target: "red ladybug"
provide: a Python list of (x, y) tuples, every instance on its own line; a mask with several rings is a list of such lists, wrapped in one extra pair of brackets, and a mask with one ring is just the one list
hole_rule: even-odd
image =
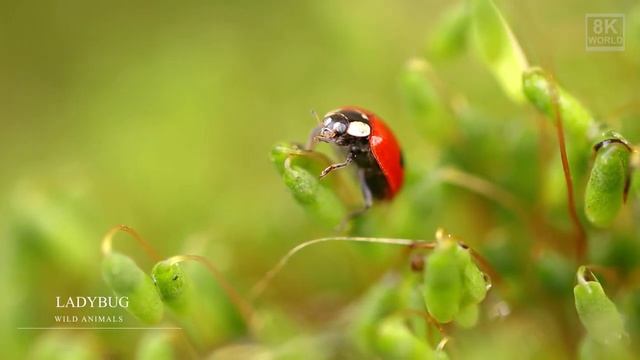
[(404, 174), (403, 156), (398, 142), (389, 128), (377, 115), (358, 107), (343, 107), (325, 114), (321, 124), (312, 131), (308, 146), (309, 150), (319, 141), (334, 144), (345, 153), (346, 159), (342, 162), (333, 164), (322, 171), (320, 177), (324, 177), (332, 171), (345, 167), (352, 163), (356, 164), (365, 202), (365, 210), (372, 205), (373, 199), (380, 200), (391, 200), (403, 186)]

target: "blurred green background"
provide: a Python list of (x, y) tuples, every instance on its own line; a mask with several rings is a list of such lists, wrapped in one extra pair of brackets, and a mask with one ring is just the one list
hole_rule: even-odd
[[(395, 1), (253, 1), (233, 1), (129, 1), (97, 2), (75, 1), (0, 1), (0, 228), (2, 236), (2, 349), (10, 357), (22, 357), (44, 332), (16, 330), (23, 326), (50, 326), (56, 296), (110, 295), (99, 272), (99, 246), (102, 235), (113, 226), (124, 223), (135, 228), (165, 256), (188, 252), (209, 256), (243, 293), (289, 248), (303, 241), (334, 232), (315, 222), (292, 200), (267, 155), (277, 141), (304, 141), (315, 122), (309, 111), (323, 112), (347, 104), (361, 105), (381, 115), (395, 131), (406, 152), (408, 167), (415, 169), (437, 161), (438, 149), (420, 137), (401, 97), (399, 76), (408, 58), (424, 55), (428, 35), (450, 1)], [(497, 1), (532, 64), (543, 65), (598, 115), (618, 128), (638, 128), (639, 40), (629, 35), (625, 52), (585, 52), (584, 17), (586, 13), (624, 13), (630, 16), (637, 1), (568, 1)], [(267, 297), (311, 324), (356, 298), (384, 269), (386, 260), (351, 253), (339, 246), (327, 246), (296, 262), (280, 277)], [(498, 84), (474, 56), (466, 56), (436, 65), (438, 76), (486, 115), (527, 128), (537, 127), (501, 91)], [(74, 254), (19, 240), (24, 218), (76, 238)], [(96, 354), (130, 357), (131, 349), (113, 344), (135, 342), (144, 334), (87, 332), (95, 343)], [(129, 239), (116, 241), (116, 248), (134, 257), (145, 271), (153, 265)], [(462, 234), (469, 243), (479, 229), (489, 232), (492, 224), (479, 225), (463, 221), (450, 232)], [(473, 219), (478, 208), (460, 203), (454, 216)], [(409, 233), (430, 240), (436, 226), (428, 225)], [(640, 142), (640, 131), (625, 133), (631, 141)], [(635, 113), (635, 123), (622, 123), (624, 116)]]

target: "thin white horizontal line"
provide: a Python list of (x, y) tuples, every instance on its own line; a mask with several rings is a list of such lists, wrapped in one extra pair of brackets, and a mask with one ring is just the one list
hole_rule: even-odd
[(178, 327), (18, 327), (17, 330), (182, 330), (182, 328)]

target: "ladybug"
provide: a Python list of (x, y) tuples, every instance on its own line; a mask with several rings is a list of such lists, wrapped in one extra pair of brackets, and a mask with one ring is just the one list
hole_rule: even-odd
[(319, 174), (321, 178), (335, 170), (343, 168), (353, 163), (357, 166), (358, 174), (364, 199), (364, 211), (371, 206), (374, 200), (391, 200), (399, 191), (403, 185), (404, 175), (404, 165), (402, 152), (398, 142), (389, 127), (378, 116), (371, 112), (357, 107), (342, 107), (326, 114), (319, 125), (312, 131), (307, 148), (310, 150), (319, 141), (333, 144), (346, 155), (345, 161), (330, 165)]

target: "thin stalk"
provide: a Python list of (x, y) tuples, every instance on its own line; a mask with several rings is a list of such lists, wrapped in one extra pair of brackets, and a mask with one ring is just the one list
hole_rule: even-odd
[(355, 237), (327, 237), (307, 241), (296, 246), (287, 252), (272, 269), (271, 269), (255, 284), (250, 293), (250, 298), (254, 301), (261, 295), (273, 279), (287, 264), (292, 257), (300, 251), (305, 248), (315, 244), (333, 241), (350, 242), (372, 243), (405, 246), (412, 248), (433, 248), (436, 244), (433, 242), (425, 242), (407, 239), (389, 238)]
[(120, 231), (124, 232), (132, 236), (143, 249), (148, 256), (155, 261), (159, 261), (161, 258), (150, 243), (148, 242), (141, 236), (132, 228), (126, 225), (118, 225), (107, 232), (103, 238), (101, 248), (103, 255), (107, 255), (112, 252), (112, 248), (113, 236)]
[(447, 332), (445, 330), (442, 325), (427, 312), (425, 311), (414, 309), (405, 309), (400, 312), (406, 316), (418, 316), (422, 318), (429, 324), (436, 328), (440, 334), (444, 338), (448, 338)]
[(589, 281), (598, 281), (598, 280), (593, 272), (586, 266), (580, 266), (578, 270), (576, 275), (577, 279), (577, 282), (581, 285), (587, 285), (588, 280)]
[(551, 102), (553, 107), (555, 118), (556, 135), (557, 135), (564, 175), (567, 189), (568, 211), (575, 229), (576, 257), (580, 263), (585, 256), (587, 248), (586, 237), (586, 233), (581, 223), (576, 209), (573, 182), (566, 149), (562, 117), (560, 110), (558, 91), (554, 79), (550, 79), (549, 84), (550, 88)]
[(514, 195), (494, 184), (482, 178), (477, 176), (452, 167), (447, 167), (439, 170), (438, 177), (442, 180), (448, 183), (459, 186), (466, 189), (484, 196), (499, 203), (506, 208), (511, 210), (525, 223), (530, 223), (531, 221), (525, 207), (520, 202)]
[(248, 329), (252, 330), (252, 321), (253, 309), (251, 305), (245, 300), (238, 293), (225, 278), (223, 274), (216, 268), (210, 260), (205, 257), (197, 255), (177, 255), (165, 260), (171, 265), (189, 260), (198, 262), (204, 265), (216, 281), (221, 287), (229, 299), (236, 308), (242, 317)]
[(444, 351), (444, 347), (448, 344), (448, 342), (452, 339), (448, 337), (444, 337), (438, 344), (436, 347), (436, 350), (440, 351)]

